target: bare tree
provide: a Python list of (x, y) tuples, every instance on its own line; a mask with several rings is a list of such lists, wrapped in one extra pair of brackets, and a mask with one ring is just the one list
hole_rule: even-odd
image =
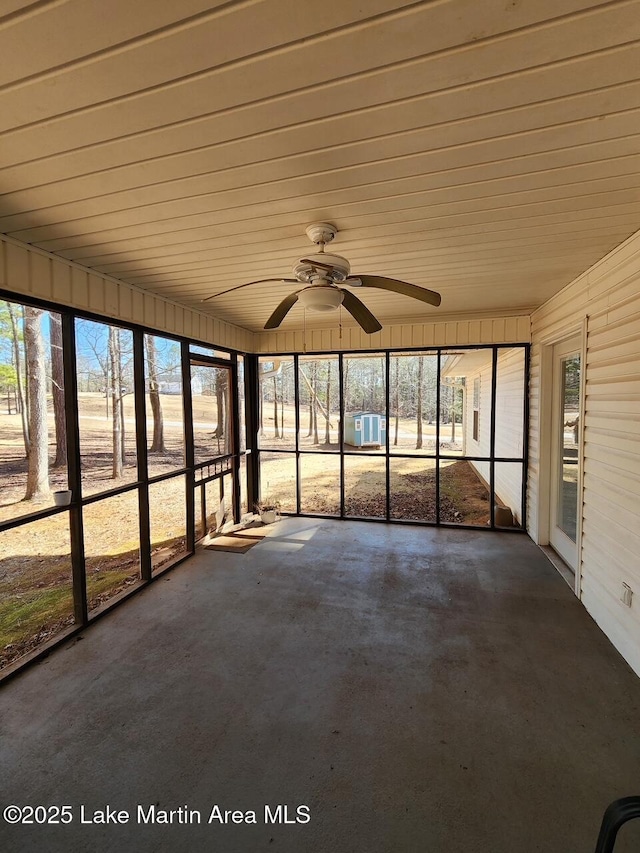
[(395, 421), (394, 442), (394, 446), (397, 446), (398, 442), (399, 422), (399, 401), (400, 397), (399, 384), (399, 358), (395, 357), (395, 398), (394, 402), (395, 410)]
[(451, 442), (456, 443), (456, 423), (458, 414), (461, 414), (463, 394), (463, 388), (457, 385), (453, 385), (451, 392)]
[(106, 402), (105, 417), (109, 419), (109, 408), (111, 373), (109, 351), (104, 350), (103, 328), (91, 321), (80, 321), (79, 325), (82, 329), (83, 342), (89, 347), (100, 370), (99, 377), (90, 366), (88, 370), (85, 390), (91, 391), (104, 389)]
[(317, 407), (318, 409), (317, 390), (318, 380), (317, 361), (313, 361), (312, 378), (312, 392), (313, 410), (312, 408), (313, 416), (313, 443), (317, 445), (319, 443), (318, 430)]
[(163, 415), (159, 387), (159, 376), (155, 338), (151, 335), (145, 335), (145, 341), (149, 387), (149, 397), (153, 421), (153, 433), (150, 452), (165, 453), (164, 430)]
[(276, 439), (280, 437), (279, 425), (278, 404), (278, 394), (277, 377), (275, 374), (273, 377), (274, 405), (274, 433)]
[(9, 302), (7, 304), (12, 330), (13, 357), (16, 370), (16, 382), (18, 409), (21, 415), (23, 436), (25, 448), (25, 454), (28, 459), (30, 448), (30, 441), (25, 394), (22, 382), (21, 369), (20, 340), (17, 316), (13, 304)]
[(16, 371), (12, 364), (0, 364), (0, 391), (7, 394), (7, 414), (11, 415), (14, 403), (15, 405), (15, 413), (18, 413), (16, 393)]
[(304, 372), (301, 366), (300, 370), (301, 374), (305, 380), (309, 388), (309, 409), (308, 416), (309, 416), (307, 437), (311, 437), (313, 433), (313, 422), (314, 402), (313, 385), (309, 383)]
[(260, 393), (259, 400), (259, 432), (260, 436), (264, 436), (264, 411), (265, 393), (264, 384), (265, 386), (264, 378), (260, 375), (259, 382), (259, 389)]
[(350, 363), (350, 359), (344, 359), (343, 364), (343, 381), (344, 401), (344, 405), (345, 411), (349, 409), (348, 395), (350, 390), (350, 380), (349, 373)]
[(215, 390), (217, 410), (217, 419), (216, 428), (214, 434), (218, 444), (218, 452), (220, 452), (220, 442), (224, 439), (224, 449), (226, 453), (230, 446), (229, 435), (229, 420), (227, 412), (227, 403), (228, 375), (226, 369), (221, 369), (215, 368)]
[(416, 415), (417, 424), (416, 422), (417, 431), (416, 449), (421, 449), (423, 445), (423, 413), (422, 413), (423, 397), (424, 357), (419, 355), (418, 360), (417, 400)]
[(120, 406), (122, 389), (121, 380), (121, 361), (119, 331), (116, 327), (109, 326), (108, 344), (111, 379), (112, 417), (112, 438), (113, 452), (112, 479), (119, 479), (123, 476), (124, 460), (124, 427), (122, 415), (122, 407)]
[(24, 315), (25, 319), (24, 334), (26, 357), (26, 369), (28, 378), (30, 450), (28, 457), (28, 470), (25, 500), (37, 501), (46, 499), (50, 492), (49, 481), (47, 412), (45, 359), (42, 331), (42, 317), (44, 312), (40, 309), (26, 306)]
[(330, 411), (331, 389), (331, 363), (330, 359), (327, 363), (326, 401), (326, 409), (324, 413), (325, 417), (325, 444), (330, 445)]
[(318, 443), (317, 412), (318, 408), (331, 428), (329, 403), (325, 409), (317, 394), (318, 379), (317, 362), (313, 362), (311, 368), (311, 379), (308, 378), (301, 365), (299, 369), (299, 375), (303, 380), (308, 390), (309, 396), (309, 431), (306, 436), (310, 436), (315, 433), (315, 443)]
[(67, 443), (65, 410), (63, 352), (61, 315), (49, 311), (52, 393), (56, 441), (56, 453), (54, 463), (54, 468), (64, 467), (67, 463)]
[(119, 375), (118, 373), (119, 384), (118, 388), (119, 392), (118, 399), (119, 415), (121, 427), (120, 436), (120, 449), (123, 466), (126, 459), (125, 436), (124, 400), (125, 393), (124, 392), (123, 384), (124, 379), (122, 367), (120, 337), (120, 330), (118, 330), (118, 349), (120, 357), (119, 364)]

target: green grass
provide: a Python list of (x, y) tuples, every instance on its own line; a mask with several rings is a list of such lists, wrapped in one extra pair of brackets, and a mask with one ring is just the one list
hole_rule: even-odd
[(463, 500), (463, 496), (462, 487), (459, 481), (457, 480), (453, 471), (449, 472), (446, 468), (442, 468), (440, 474), (440, 491), (442, 495), (450, 499), (454, 505), (459, 506)]
[[(126, 579), (132, 576), (131, 568), (128, 569), (108, 571), (104, 571), (91, 575), (87, 575), (87, 598), (90, 600), (97, 596), (102, 595), (120, 587)], [(137, 569), (135, 573), (137, 576)]]
[(73, 599), (70, 581), (68, 585), (45, 589), (26, 591), (3, 598), (0, 607), (0, 649), (10, 644), (15, 645), (31, 638), (43, 630), (73, 615)]
[[(9, 645), (20, 646), (32, 640), (42, 633), (60, 626), (72, 617), (74, 612), (70, 561), (68, 556), (45, 561), (39, 556), (26, 560), (21, 571), (12, 575), (0, 584), (0, 651)], [(138, 571), (137, 562), (131, 558), (137, 551), (126, 555), (129, 559), (125, 566), (119, 565), (125, 555), (110, 556), (105, 559), (97, 572), (87, 571), (87, 592), (89, 600), (108, 597), (110, 591), (119, 591), (125, 581)]]

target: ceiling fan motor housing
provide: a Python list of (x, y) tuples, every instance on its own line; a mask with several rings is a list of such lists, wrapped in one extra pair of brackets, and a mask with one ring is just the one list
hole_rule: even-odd
[(329, 265), (333, 267), (331, 271), (323, 269), (325, 267), (316, 268), (308, 263), (304, 263), (301, 258), (293, 267), (293, 273), (296, 279), (300, 281), (309, 283), (319, 276), (335, 283), (343, 283), (350, 274), (350, 265), (347, 259), (341, 256), (325, 253), (313, 253), (305, 256), (305, 260), (316, 261), (324, 265)]

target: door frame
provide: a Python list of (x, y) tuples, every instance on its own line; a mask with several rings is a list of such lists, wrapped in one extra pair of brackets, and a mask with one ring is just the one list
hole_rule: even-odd
[[(188, 529), (191, 533), (195, 549), (195, 515), (198, 510), (195, 505), (195, 493), (197, 488), (202, 488), (200, 508), (202, 525), (206, 536), (206, 507), (205, 484), (219, 479), (220, 485), (220, 497), (222, 502), (224, 492), (223, 477), (230, 474), (232, 484), (231, 507), (234, 524), (239, 524), (241, 515), (240, 455), (240, 435), (238, 389), (238, 362), (236, 353), (229, 360), (190, 351), (189, 344), (185, 344), (183, 356), (183, 387), (185, 391), (184, 399), (188, 401), (188, 412), (185, 410), (185, 436), (187, 451), (187, 466), (190, 470), (187, 485), (188, 495)], [(229, 391), (227, 401), (228, 408), (227, 419), (228, 438), (230, 445), (228, 453), (218, 454), (212, 451), (212, 455), (208, 460), (195, 461), (195, 440), (193, 410), (192, 370), (193, 366), (217, 369), (225, 369), (228, 373)], [(197, 481), (195, 472), (201, 469), (201, 477)], [(225, 460), (230, 460), (230, 466), (225, 465)], [(207, 475), (203, 475), (206, 467)]]
[(380, 445), (380, 424), (379, 415), (372, 413), (362, 414), (362, 446), (371, 446)]
[[(550, 470), (549, 511), (549, 531), (550, 545), (575, 575), (579, 569), (578, 518), (581, 514), (580, 507), (580, 438), (581, 421), (580, 402), (583, 381), (584, 365), (582, 359), (582, 348), (580, 336), (576, 335), (553, 345), (552, 412), (552, 424)], [(563, 368), (567, 360), (577, 355), (580, 359), (580, 394), (578, 400), (578, 417), (576, 469), (576, 494), (575, 498), (576, 530), (575, 541), (562, 528), (558, 522), (559, 507), (563, 502), (564, 466), (565, 406), (563, 396), (564, 385)]]
[(579, 349), (581, 360), (581, 380), (579, 408), (578, 461), (578, 498), (576, 540), (577, 562), (572, 586), (577, 597), (581, 599), (582, 563), (582, 524), (584, 497), (584, 444), (587, 350), (587, 333), (588, 317), (584, 316), (581, 320), (565, 327), (559, 332), (544, 338), (541, 342), (540, 387), (540, 447), (538, 481), (538, 520), (537, 543), (551, 550), (550, 542), (552, 501), (552, 490), (554, 486), (554, 479), (552, 475), (554, 428), (553, 418), (554, 400), (554, 347), (576, 337), (580, 339)]

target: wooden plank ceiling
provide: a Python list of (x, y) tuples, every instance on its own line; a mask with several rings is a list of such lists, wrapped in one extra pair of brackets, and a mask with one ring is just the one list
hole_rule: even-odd
[[(448, 0), (324, 0), (320, 5), (304, 0), (56, 0), (27, 3), (0, 1), (0, 232), (256, 331), (293, 285), (258, 285), (202, 305), (201, 298), (252, 279), (290, 275), (293, 263), (313, 250), (303, 230), (312, 221), (329, 221), (340, 229), (331, 251), (347, 256), (354, 272), (395, 276), (443, 293), (439, 309), (379, 291), (357, 292), (383, 324), (464, 314), (497, 315), (536, 307), (640, 227), (638, 144), (640, 137), (640, 2)], [(281, 328), (301, 328), (304, 310), (296, 306)], [(315, 316), (317, 324), (335, 323), (335, 315)]]

